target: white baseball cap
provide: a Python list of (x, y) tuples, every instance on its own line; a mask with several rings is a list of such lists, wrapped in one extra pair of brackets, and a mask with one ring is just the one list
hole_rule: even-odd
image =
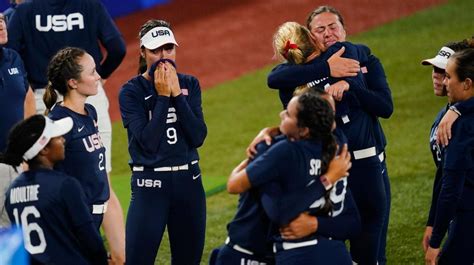
[(455, 53), (451, 48), (447, 47), (443, 46), (438, 53), (434, 58), (428, 59), (423, 60), (422, 63), (424, 65), (432, 65), (438, 68), (445, 69), (449, 58)]
[(144, 46), (146, 48), (152, 50), (166, 44), (173, 44), (177, 46), (179, 46), (175, 40), (173, 32), (167, 27), (155, 27), (146, 33), (140, 40), (140, 46)]
[(73, 125), (73, 121), (71, 117), (67, 117), (54, 121), (47, 117), (43, 116), (45, 120), (45, 126), (41, 135), (38, 139), (23, 155), (23, 159), (27, 161), (32, 159), (49, 143), (50, 139), (56, 137), (61, 136), (67, 133), (72, 129)]

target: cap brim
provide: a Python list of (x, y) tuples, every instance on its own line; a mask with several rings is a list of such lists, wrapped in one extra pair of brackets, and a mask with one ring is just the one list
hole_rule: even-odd
[(66, 134), (72, 129), (73, 125), (73, 121), (71, 117), (66, 117), (59, 120), (52, 121), (50, 135), (51, 138), (56, 137), (58, 137)]
[(145, 44), (143, 44), (144, 47), (148, 49), (153, 50), (158, 48), (164, 45), (169, 44), (173, 44), (179, 47), (179, 46), (175, 40), (170, 39), (168, 40), (161, 40), (151, 41)]
[(422, 65), (431, 65), (441, 69), (445, 69), (446, 67), (446, 63), (444, 62), (442, 62), (435, 57), (435, 58), (428, 59), (421, 61)]

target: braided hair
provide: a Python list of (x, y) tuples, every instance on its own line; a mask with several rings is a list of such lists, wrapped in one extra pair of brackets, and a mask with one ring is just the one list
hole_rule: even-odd
[[(322, 141), (322, 147), (321, 172), (326, 172), (330, 162), (335, 155), (337, 147), (335, 139), (332, 133), (332, 129), (335, 115), (333, 110), (328, 101), (324, 99), (317, 92), (311, 91), (305, 92), (298, 97), (297, 116), (298, 121), (297, 123), (298, 127), (307, 127), (309, 130), (309, 139), (317, 139)], [(325, 203), (317, 214), (327, 214), (332, 211), (332, 203), (330, 199), (330, 194), (331, 190), (327, 190), (324, 195)]]
[[(23, 156), (26, 151), (32, 147), (42, 134), (46, 122), (44, 116), (40, 115), (33, 115), (27, 119), (20, 122), (15, 125), (10, 132), (7, 143), (7, 148), (3, 154), (0, 153), (0, 163), (8, 164), (16, 168), (18, 166), (24, 161)], [(27, 162), (31, 169), (38, 163), (35, 157)]]
[(82, 67), (79, 63), (79, 61), (86, 52), (86, 51), (80, 48), (71, 47), (67, 47), (62, 49), (55, 54), (49, 63), (47, 71), (48, 83), (43, 99), (48, 112), (56, 102), (57, 98), (56, 90), (57, 91), (64, 96), (68, 94), (69, 87), (67, 83), (71, 79), (79, 79), (82, 71)]

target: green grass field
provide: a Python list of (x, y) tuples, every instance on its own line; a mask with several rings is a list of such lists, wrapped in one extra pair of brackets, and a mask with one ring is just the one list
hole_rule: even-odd
[[(356, 36), (351, 36), (350, 41), (367, 44), (383, 63), (392, 91), (395, 107), (395, 112), (390, 119), (381, 121), (388, 139), (387, 158), (392, 188), (392, 206), (387, 249), (389, 264), (420, 264), (424, 261), (420, 241), (423, 233), (431, 195), (434, 167), (428, 145), (429, 128), (437, 112), (445, 103), (446, 99), (433, 96), (430, 77), (431, 69), (420, 65), (421, 60), (434, 56), (441, 46), (448, 41), (459, 40), (473, 35), (471, 12), (474, 8), (474, 2), (470, 0), (457, 0), (441, 6), (423, 11)], [(277, 93), (266, 87), (266, 76), (272, 66), (268, 67), (217, 86), (203, 93), (203, 106), (209, 133), (205, 143), (200, 151), (204, 185), (209, 194), (218, 191), (235, 165), (243, 159), (245, 147), (262, 127), (279, 124), (278, 114), (281, 108)], [(225, 226), (235, 212), (237, 197), (222, 192), (208, 198), (206, 243), (202, 264), (207, 264), (208, 256), (212, 248), (222, 244), (226, 236)], [(114, 188), (126, 212), (130, 198), (128, 156), (126, 135), (121, 123), (114, 124), (113, 161), (114, 168), (112, 179)], [(163, 240), (156, 264), (169, 264), (169, 250), (167, 236)]]

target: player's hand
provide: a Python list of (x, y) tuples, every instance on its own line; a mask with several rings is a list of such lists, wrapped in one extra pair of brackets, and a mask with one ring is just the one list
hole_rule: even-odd
[(177, 74), (176, 70), (172, 64), (168, 62), (166, 62), (165, 65), (166, 72), (167, 74), (172, 96), (175, 97), (181, 94), (181, 91)]
[(262, 141), (266, 141), (264, 142), (268, 145), (270, 145), (272, 140), (272, 137), (276, 136), (280, 134), (279, 128), (277, 127), (267, 127), (263, 129), (262, 129), (249, 145), (246, 150), (246, 153), (247, 157), (252, 158), (257, 154), (256, 145)]
[(424, 233), (422, 241), (422, 246), (425, 253), (429, 247), (429, 242), (432, 234), (433, 228), (432, 226), (427, 226)]
[(343, 80), (342, 80), (333, 84), (326, 89), (325, 89), (327, 93), (333, 96), (333, 97), (336, 101), (340, 101), (342, 100), (344, 91), (348, 91), (350, 86), (349, 87), (349, 83)]
[(318, 221), (316, 217), (312, 216), (305, 212), (299, 215), (298, 217), (293, 220), (287, 225), (280, 228), (280, 233), (283, 239), (288, 240), (292, 240), (302, 238), (316, 232), (318, 228)]
[(459, 116), (455, 111), (449, 110), (448, 110), (443, 117), (440, 122), (437, 129), (437, 137), (436, 141), (438, 145), (447, 146), (449, 143), (450, 138), (451, 140), (451, 130), (452, 126)]
[(351, 162), (351, 156), (349, 151), (348, 150), (347, 144), (344, 144), (344, 145), (339, 155), (337, 155), (330, 161), (328, 169), (326, 173), (325, 174), (329, 181), (333, 184), (343, 177), (348, 176), (350, 172), (348, 172), (352, 165)]
[(439, 248), (433, 249), (435, 248), (428, 247), (428, 248), (425, 255), (425, 264), (428, 265), (436, 265), (437, 261), (440, 251), (440, 249)]
[(331, 77), (337, 77), (335, 78), (344, 77), (348, 77), (357, 76), (357, 75), (360, 70), (360, 64), (358, 61), (351, 59), (341, 57), (345, 50), (345, 47), (342, 47), (342, 48), (331, 56), (327, 61), (329, 65), (330, 69), (330, 73)]
[(154, 83), (156, 92), (161, 96), (165, 96), (169, 97), (171, 94), (171, 87), (170, 89), (168, 78), (165, 67), (165, 64), (161, 63), (159, 63), (159, 64), (156, 68), (154, 74)]

